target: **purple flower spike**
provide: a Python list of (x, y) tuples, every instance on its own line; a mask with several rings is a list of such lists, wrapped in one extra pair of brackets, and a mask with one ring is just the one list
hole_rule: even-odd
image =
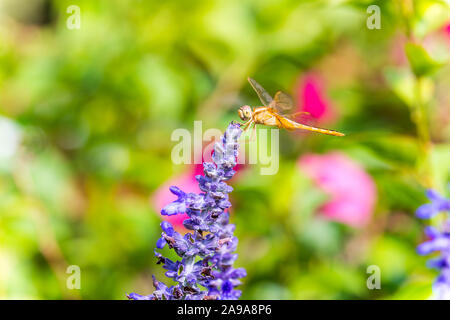
[[(438, 228), (430, 226), (426, 227), (425, 233), (429, 239), (417, 247), (417, 252), (421, 255), (426, 255), (435, 252), (441, 252), (439, 257), (431, 259), (426, 263), (428, 267), (440, 270), (440, 273), (434, 282), (433, 289), (438, 299), (450, 299), (450, 220), (448, 216), (440, 231)], [(427, 196), (432, 202), (421, 206), (417, 209), (416, 214), (420, 219), (431, 218), (442, 212), (442, 213), (450, 211), (450, 200), (445, 198), (433, 190), (427, 190)]]
[(147, 296), (140, 295), (136, 293), (132, 293), (127, 295), (128, 299), (133, 300), (152, 300), (152, 297), (150, 296), (151, 295)]
[(429, 219), (436, 215), (440, 212), (445, 211), (450, 211), (450, 200), (443, 197), (434, 190), (429, 189), (426, 193), (428, 198), (433, 202), (422, 205), (418, 208), (416, 212), (416, 216), (422, 219)]
[(174, 230), (170, 222), (164, 221), (160, 224), (162, 230), (168, 235), (171, 236), (174, 234)]
[(178, 196), (177, 200), (167, 205), (162, 209), (161, 214), (169, 216), (178, 214), (182, 214), (186, 212), (186, 207), (185, 203), (186, 197), (186, 193), (185, 193), (177, 187), (173, 186), (168, 189), (172, 192), (172, 193)]
[(163, 221), (160, 225), (163, 232), (161, 236), (162, 237), (158, 239), (156, 244), (157, 248), (162, 249), (165, 245), (167, 243), (166, 238), (168, 237), (172, 237), (174, 234), (175, 233), (173, 228), (171, 224), (169, 222), (165, 221)]
[(181, 259), (173, 262), (156, 251), (157, 264), (162, 264), (166, 271), (165, 275), (176, 282), (175, 286), (169, 287), (153, 278), (153, 283), (155, 290), (152, 295), (144, 296), (134, 293), (128, 295), (128, 299), (139, 300), (160, 300), (239, 299), (241, 291), (234, 289), (241, 284), (240, 279), (246, 276), (246, 269), (232, 267), (238, 255), (234, 253), (237, 246), (238, 240), (234, 235), (235, 226), (229, 223), (229, 214), (227, 210), (231, 205), (228, 194), (234, 190), (224, 182), (231, 179), (235, 172), (233, 169), (237, 163), (238, 149), (238, 140), (242, 132), (239, 124), (231, 123), (228, 127), (220, 142), (216, 143), (212, 157), (213, 161), (203, 163), (204, 174), (196, 177), (202, 194), (185, 193), (174, 185), (169, 190), (179, 198), (164, 207), (161, 212), (162, 215), (172, 215), (185, 213), (190, 217), (183, 222), (186, 229), (194, 231), (183, 236), (174, 230), (171, 224), (165, 221), (161, 223), (162, 233), (155, 246), (160, 250), (167, 244), (169, 248), (174, 250)]

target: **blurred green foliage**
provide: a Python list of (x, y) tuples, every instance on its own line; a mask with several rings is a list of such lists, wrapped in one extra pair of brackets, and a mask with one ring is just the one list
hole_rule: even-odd
[[(203, 120), (203, 128), (225, 128), (228, 121), (237, 120), (236, 109), (243, 104), (257, 105), (258, 101), (245, 79), (251, 75), (271, 93), (279, 89), (294, 93), (299, 78), (308, 71), (318, 72), (327, 84), (327, 94), (340, 115), (332, 127), (347, 134), (341, 139), (319, 136), (293, 136), (282, 131), (280, 169), (276, 175), (260, 176), (258, 166), (249, 166), (233, 184), (232, 218), (239, 241), (237, 265), (247, 268), (248, 275), (242, 287), (244, 299), (428, 299), (435, 273), (425, 268), (425, 259), (416, 255), (415, 247), (422, 239), (423, 223), (414, 218), (414, 210), (426, 200), (422, 192), (427, 183), (443, 193), (449, 180), (450, 138), (448, 89), (450, 82), (448, 59), (449, 37), (439, 33), (448, 16), (448, 1), (340, 1), (248, 0), (142, 1), (76, 0), (81, 10), (81, 29), (67, 29), (67, 7), (75, 1), (23, 0), (0, 0), (0, 122), (15, 125), (21, 138), (16, 150), (0, 158), (0, 298), (51, 299), (124, 299), (127, 292), (151, 293), (151, 274), (163, 278), (163, 270), (154, 263), (153, 250), (160, 233), (158, 212), (148, 202), (157, 187), (188, 168), (171, 162), (171, 132), (177, 128), (193, 129), (193, 120)], [(367, 170), (377, 184), (378, 200), (374, 215), (368, 227), (357, 229), (324, 219), (315, 213), (328, 197), (296, 169), (296, 159), (307, 152), (324, 153), (336, 149), (350, 156)], [(425, 77), (420, 88), (433, 145), (428, 156), (431, 165), (424, 180), (417, 161), (422, 151), (418, 144), (413, 110), (416, 99), (414, 74)], [(381, 268), (382, 290), (367, 290), (367, 266), (376, 264)], [(381, 30), (366, 29), (367, 7), (374, 3), (381, 8)], [(81, 269), (81, 290), (66, 289), (67, 265), (78, 265)], [(4, 151), (14, 140), (3, 134), (0, 146)], [(432, 44), (431, 52), (408, 39)], [(406, 41), (409, 64), (401, 59)]]

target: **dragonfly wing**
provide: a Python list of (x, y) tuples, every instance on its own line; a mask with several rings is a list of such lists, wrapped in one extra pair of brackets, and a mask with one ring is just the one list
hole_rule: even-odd
[(264, 106), (269, 106), (269, 105), (273, 100), (272, 98), (262, 86), (253, 79), (252, 78), (248, 78), (248, 80), (252, 87), (254, 89)]
[(281, 113), (286, 113), (290, 111), (293, 107), (294, 103), (290, 95), (287, 94), (281, 91), (278, 91), (275, 95), (273, 100), (271, 104), (271, 107)]
[(312, 117), (309, 112), (301, 111), (300, 112), (290, 113), (292, 114), (283, 115), (284, 117), (297, 122), (305, 122), (307, 118), (310, 122)]
[(304, 125), (315, 127), (317, 123), (317, 119), (312, 116), (309, 112), (299, 111), (301, 112), (297, 112), (286, 114), (282, 114), (282, 116), (288, 119)]

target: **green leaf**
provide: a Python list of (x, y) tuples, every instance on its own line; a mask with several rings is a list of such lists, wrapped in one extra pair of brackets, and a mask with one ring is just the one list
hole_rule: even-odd
[(420, 45), (413, 43), (408, 43), (405, 47), (405, 51), (413, 72), (418, 78), (424, 76), (429, 75), (436, 71), (442, 64), (437, 62), (433, 60), (425, 49)]

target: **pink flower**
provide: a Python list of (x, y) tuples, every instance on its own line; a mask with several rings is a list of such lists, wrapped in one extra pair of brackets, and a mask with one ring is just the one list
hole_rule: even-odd
[(448, 22), (444, 27), (444, 31), (450, 39), (450, 22)]
[(302, 172), (308, 176), (326, 193), (330, 195), (331, 200), (321, 208), (321, 213), (326, 217), (331, 220), (337, 221), (355, 227), (361, 227), (367, 224), (372, 215), (376, 199), (376, 189), (375, 184), (371, 176), (353, 160), (344, 154), (337, 152), (333, 152), (324, 155), (314, 154), (307, 154), (303, 156), (298, 160), (298, 164)]
[(450, 51), (450, 21), (446, 23), (442, 29), (443, 32), (442, 33), (444, 37), (445, 41), (447, 45), (447, 47)]
[(327, 97), (326, 96), (322, 81), (317, 75), (310, 73), (304, 76), (297, 86), (297, 100), (298, 110), (301, 111), (307, 112), (315, 119), (322, 122), (328, 122), (335, 119), (335, 113)]

